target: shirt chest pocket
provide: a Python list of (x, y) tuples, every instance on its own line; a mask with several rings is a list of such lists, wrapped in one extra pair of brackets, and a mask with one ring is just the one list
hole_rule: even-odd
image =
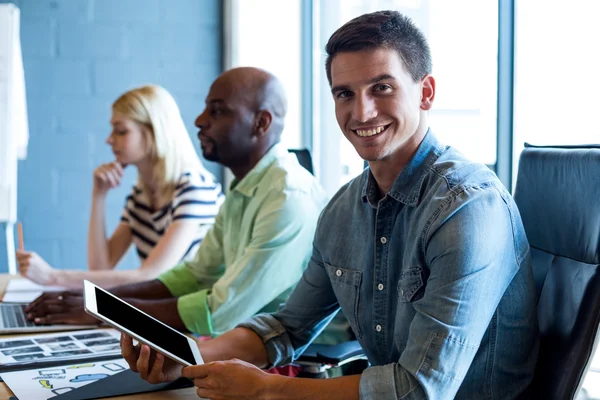
[(359, 301), (360, 289), (362, 281), (362, 271), (348, 269), (334, 266), (328, 263), (324, 263), (333, 288), (344, 315), (348, 320), (358, 340), (362, 338), (362, 334), (359, 323)]
[(419, 299), (423, 296), (423, 292), (421, 289), (424, 285), (422, 276), (422, 272), (420, 268), (416, 267), (403, 272), (398, 282), (398, 291), (399, 301), (402, 303), (406, 303), (413, 302)]

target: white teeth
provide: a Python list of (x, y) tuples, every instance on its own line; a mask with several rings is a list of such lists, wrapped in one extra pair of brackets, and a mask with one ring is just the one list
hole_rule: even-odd
[(356, 130), (356, 132), (359, 136), (363, 137), (367, 137), (372, 136), (381, 132), (386, 128), (382, 126), (372, 129), (364, 130)]

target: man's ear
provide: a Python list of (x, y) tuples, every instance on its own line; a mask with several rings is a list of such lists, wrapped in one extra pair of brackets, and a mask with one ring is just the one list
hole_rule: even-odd
[(270, 111), (266, 110), (260, 110), (256, 115), (254, 123), (254, 136), (258, 137), (262, 137), (266, 135), (269, 130), (272, 123), (273, 117)]
[(436, 84), (435, 79), (430, 75), (426, 75), (421, 82), (421, 101), (420, 108), (425, 111), (429, 111), (432, 107), (435, 96), (435, 92)]

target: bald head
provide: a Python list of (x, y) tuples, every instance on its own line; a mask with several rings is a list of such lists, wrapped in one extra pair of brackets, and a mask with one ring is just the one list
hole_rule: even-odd
[(271, 115), (272, 119), (269, 134), (278, 138), (282, 133), (284, 126), (284, 122), (287, 111), (287, 101), (285, 91), (281, 82), (278, 78), (269, 72), (262, 69), (251, 67), (241, 67), (227, 70), (217, 78), (211, 88), (218, 88), (223, 90), (228, 96), (232, 105), (244, 106), (255, 112), (266, 111)]
[(195, 124), (199, 129), (198, 136), (200, 140), (203, 154), (206, 159), (217, 162), (230, 168), (239, 180), (279, 141), (284, 128), (284, 121), (287, 110), (287, 103), (284, 89), (280, 81), (269, 72), (256, 68), (244, 67), (226, 71), (215, 80), (211, 86), (205, 102), (205, 109), (196, 119)]

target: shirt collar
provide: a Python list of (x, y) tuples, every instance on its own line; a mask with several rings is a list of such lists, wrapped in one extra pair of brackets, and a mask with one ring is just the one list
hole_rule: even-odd
[[(411, 161), (405, 166), (395, 180), (388, 194), (388, 196), (404, 204), (411, 206), (417, 206), (421, 192), (421, 186), (430, 168), (446, 148), (435, 136), (429, 128)], [(368, 201), (371, 206), (376, 207), (380, 197), (378, 185), (369, 168), (365, 171), (366, 177), (363, 185), (362, 194), (363, 203)]]
[(253, 168), (240, 180), (234, 179), (230, 186), (230, 191), (236, 191), (245, 196), (252, 197), (268, 168), (278, 159), (287, 156), (289, 153), (283, 144), (279, 143), (271, 147)]

